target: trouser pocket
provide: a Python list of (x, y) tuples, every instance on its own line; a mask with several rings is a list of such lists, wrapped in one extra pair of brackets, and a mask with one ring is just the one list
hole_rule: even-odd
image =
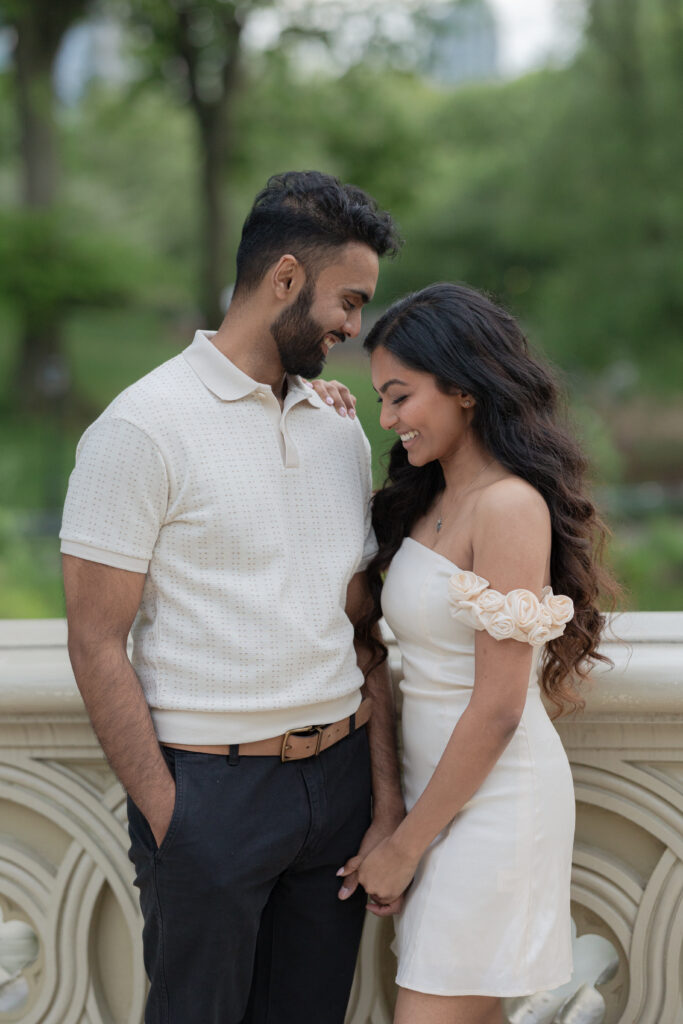
[(178, 832), (186, 803), (185, 796), (186, 780), (181, 759), (175, 757), (175, 751), (171, 748), (161, 748), (175, 784), (175, 799), (171, 819), (165, 835), (160, 846), (158, 846), (154, 834), (146, 817), (132, 799), (128, 795), (128, 812), (129, 834), (131, 841), (130, 858), (135, 863), (135, 853), (144, 851), (158, 858), (164, 857), (171, 847)]

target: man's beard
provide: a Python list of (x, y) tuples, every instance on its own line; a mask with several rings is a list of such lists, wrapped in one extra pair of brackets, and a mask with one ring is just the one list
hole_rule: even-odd
[(317, 377), (322, 371), (325, 361), (323, 339), (326, 333), (321, 325), (311, 318), (310, 312), (315, 292), (313, 284), (308, 280), (292, 304), (281, 313), (271, 325), (270, 329), (277, 346), (279, 357), (286, 373), (308, 377)]

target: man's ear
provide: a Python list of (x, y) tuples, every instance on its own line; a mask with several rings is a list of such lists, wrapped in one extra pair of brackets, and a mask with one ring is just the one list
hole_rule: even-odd
[(306, 279), (304, 268), (297, 258), (291, 254), (283, 254), (270, 272), (270, 277), (275, 296), (279, 301), (288, 302), (295, 298), (301, 288), (304, 284)]

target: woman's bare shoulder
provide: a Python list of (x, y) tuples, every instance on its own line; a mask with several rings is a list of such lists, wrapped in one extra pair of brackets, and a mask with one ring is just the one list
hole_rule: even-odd
[(544, 499), (532, 485), (518, 477), (510, 476), (493, 483), (482, 492), (477, 507), (472, 542), (475, 571), (490, 581), (495, 588), (505, 592), (517, 586), (539, 591), (546, 581), (547, 564), (551, 542), (551, 523), (549, 509)]
[(476, 506), (477, 516), (484, 516), (487, 522), (498, 523), (507, 521), (510, 517), (531, 516), (536, 523), (550, 522), (550, 514), (546, 501), (538, 491), (527, 481), (518, 476), (510, 475), (495, 481), (482, 489)]

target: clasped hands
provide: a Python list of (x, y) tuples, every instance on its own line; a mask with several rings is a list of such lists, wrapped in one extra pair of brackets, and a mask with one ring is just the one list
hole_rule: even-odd
[(339, 894), (339, 899), (348, 899), (360, 883), (369, 898), (367, 909), (380, 918), (397, 913), (401, 909), (404, 894), (413, 879), (418, 861), (407, 854), (393, 832), (376, 842), (371, 826), (362, 843), (358, 854), (347, 861), (337, 874), (345, 879)]

